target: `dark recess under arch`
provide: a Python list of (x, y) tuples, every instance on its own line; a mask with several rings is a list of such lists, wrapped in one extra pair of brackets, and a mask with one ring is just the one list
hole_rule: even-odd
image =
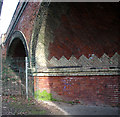
[(15, 39), (14, 39), (9, 48), (7, 56), (10, 57), (14, 57), (12, 58), (17, 57), (26, 57), (26, 53), (25, 48), (22, 42), (19, 38)]
[(7, 49), (7, 57), (28, 57), (28, 52), (27, 45), (25, 39), (23, 35), (20, 31), (15, 31), (12, 36), (10, 42), (9, 40), (9, 45)]

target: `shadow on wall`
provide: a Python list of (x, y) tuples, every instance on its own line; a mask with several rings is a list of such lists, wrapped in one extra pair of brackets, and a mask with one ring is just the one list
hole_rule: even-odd
[[(36, 20), (31, 43), (32, 47), (33, 66), (35, 67), (34, 80), (35, 94), (38, 98), (43, 99), (49, 97), (49, 99), (61, 99), (69, 101), (74, 100), (80, 101), (79, 99), (84, 102), (96, 104), (96, 102), (100, 103), (104, 103), (105, 100), (103, 99), (105, 94), (104, 90), (105, 88), (104, 85), (106, 85), (98, 82), (106, 83), (106, 81), (112, 83), (109, 80), (110, 77), (104, 76), (85, 76), (74, 76), (73, 73), (71, 77), (69, 74), (65, 76), (66, 69), (71, 69), (71, 67), (79, 67), (77, 66), (63, 66), (55, 66), (49, 62), (53, 56), (59, 61), (63, 55), (68, 61), (72, 55), (77, 59), (82, 55), (85, 55), (88, 59), (90, 55), (94, 54), (99, 58), (105, 53), (111, 57), (112, 57), (116, 51), (120, 54), (120, 45), (118, 37), (119, 35), (119, 26), (120, 24), (118, 18), (118, 11), (116, 12), (117, 8), (118, 8), (117, 4), (107, 4), (103, 5), (102, 3), (95, 3), (91, 4), (81, 3), (50, 3), (50, 6), (46, 3), (42, 3)], [(99, 100), (96, 93), (99, 88)], [(60, 67), (62, 70), (62, 75), (59, 75)], [(93, 85), (97, 83), (97, 86)], [(102, 86), (103, 90), (101, 91)], [(65, 62), (61, 61), (63, 63)], [(52, 61), (55, 62), (57, 61)]]
[[(67, 12), (68, 8), (68, 6), (67, 4), (59, 5), (62, 3), (54, 3), (56, 4), (51, 3), (49, 7), (48, 4), (49, 3), (42, 3), (42, 4), (39, 11), (38, 16), (37, 16), (34, 30), (33, 34), (32, 49), (32, 55), (33, 65), (35, 65), (35, 70), (36, 73), (43, 72), (50, 67), (54, 67), (53, 66), (49, 64), (48, 55), (49, 57), (49, 44), (52, 43), (53, 43), (54, 38), (54, 34), (56, 30), (59, 26), (60, 25), (61, 15)], [(41, 82), (40, 79), (40, 77), (37, 78), (36, 77), (34, 82), (37, 84), (35, 84), (33, 85), (37, 88), (34, 89), (42, 90), (38, 93), (45, 90), (43, 90), (46, 86), (47, 93), (52, 94), (52, 89), (49, 85), (49, 77), (41, 77), (41, 79), (44, 78), (45, 80), (45, 82)], [(58, 9), (61, 9), (61, 12), (59, 12), (60, 10)], [(38, 84), (35, 82), (37, 82), (38, 79)], [(38, 86), (41, 85), (41, 88)], [(52, 98), (51, 96), (47, 96), (47, 97), (51, 97)], [(53, 10), (56, 9), (55, 11)]]

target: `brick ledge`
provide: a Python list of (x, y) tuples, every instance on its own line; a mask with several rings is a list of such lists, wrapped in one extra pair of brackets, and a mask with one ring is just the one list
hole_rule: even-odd
[(33, 76), (85, 76), (100, 75), (120, 75), (120, 69), (93, 69), (81, 70), (77, 68), (73, 68), (71, 69), (67, 69), (69, 70), (63, 69), (48, 69), (41, 71), (43, 70), (38, 71), (34, 71), (33, 74)]

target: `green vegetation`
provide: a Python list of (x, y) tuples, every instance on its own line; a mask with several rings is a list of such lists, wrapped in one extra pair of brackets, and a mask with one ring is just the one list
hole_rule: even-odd
[(16, 100), (16, 97), (12, 96), (9, 97), (12, 98), (14, 100)]
[(62, 102), (70, 104), (74, 105), (72, 104), (76, 104), (80, 103), (79, 100), (69, 101), (60, 100), (56, 99), (53, 98), (51, 93), (47, 93), (47, 91), (45, 90), (41, 92), (40, 90), (39, 90), (35, 92), (35, 99), (39, 100), (48, 101), (53, 101)]
[(39, 100), (50, 101), (56, 101), (58, 100), (53, 98), (51, 93), (49, 93), (45, 90), (41, 92), (40, 90), (39, 90), (35, 92), (35, 99)]
[(46, 111), (44, 110), (39, 111), (41, 110), (31, 110), (31, 113), (29, 114), (34, 115), (45, 115), (46, 113)]

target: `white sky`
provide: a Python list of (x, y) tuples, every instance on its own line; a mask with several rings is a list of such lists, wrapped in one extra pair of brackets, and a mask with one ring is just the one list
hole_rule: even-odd
[(19, 0), (3, 0), (2, 13), (1, 11), (0, 22), (0, 37), (2, 33), (3, 34), (6, 33), (8, 27), (12, 18), (13, 14), (15, 10)]

